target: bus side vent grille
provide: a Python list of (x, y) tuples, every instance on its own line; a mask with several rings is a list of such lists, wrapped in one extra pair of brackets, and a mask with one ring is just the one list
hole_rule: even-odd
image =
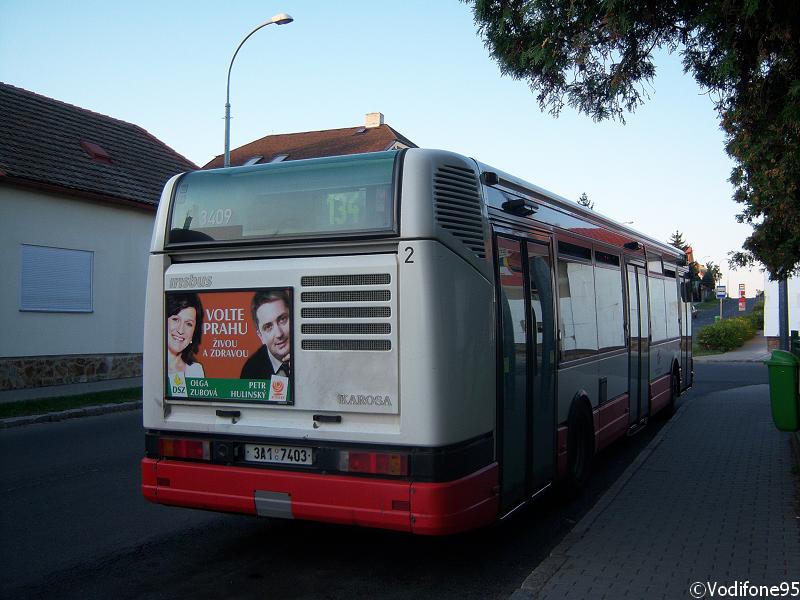
[(391, 316), (391, 308), (388, 306), (361, 306), (357, 307), (327, 307), (301, 308), (301, 318), (319, 318), (336, 319), (343, 318), (347, 319), (362, 318), (387, 318)]
[(355, 335), (383, 335), (391, 333), (391, 325), (388, 323), (319, 323), (315, 324), (302, 324), (301, 329), (301, 333), (308, 334)]
[(356, 291), (335, 291), (313, 292), (301, 292), (301, 302), (363, 302), (388, 301), (392, 298), (390, 290), (358, 290)]
[(375, 340), (371, 339), (361, 340), (342, 339), (332, 340), (321, 340), (311, 339), (309, 340), (302, 340), (301, 346), (303, 350), (326, 350), (375, 351), (391, 351), (391, 340)]
[(390, 274), (385, 273), (383, 274), (363, 274), (341, 275), (315, 276), (305, 276), (301, 278), (301, 285), (306, 287), (323, 286), (367, 285), (386, 285), (390, 283)]
[(485, 259), (485, 245), (481, 204), (480, 185), (476, 174), (472, 169), (457, 165), (445, 165), (438, 168), (434, 178), (434, 193), (435, 213), (437, 224), (458, 239), (473, 253), (480, 259)]

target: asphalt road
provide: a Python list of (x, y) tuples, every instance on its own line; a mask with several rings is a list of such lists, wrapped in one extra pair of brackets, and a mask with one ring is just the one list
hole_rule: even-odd
[(71, 569), (195, 526), (205, 526), (220, 520), (220, 516), (202, 512), (170, 510), (164, 513), (154, 512), (139, 494), (140, 477), (137, 464), (143, 453), (143, 436), (141, 426), (141, 411), (126, 412), (2, 430), (0, 434), (0, 454), (2, 458), (0, 528), (0, 568), (2, 572), (2, 586), (41, 585), (54, 573)]
[[(138, 465), (144, 445), (139, 411), (0, 430), (0, 454), (4, 462), (0, 478), (0, 598), (194, 598), (345, 598), (370, 596), (384, 598), (506, 598), (594, 504), (657, 432), (662, 424), (655, 420), (640, 434), (620, 441), (597, 457), (592, 481), (584, 494), (569, 502), (553, 494), (497, 526), (440, 540), (389, 532), (291, 521), (272, 521), (152, 505), (140, 498)], [(766, 370), (759, 364), (697, 365), (697, 385), (680, 402), (702, 393), (766, 382)]]

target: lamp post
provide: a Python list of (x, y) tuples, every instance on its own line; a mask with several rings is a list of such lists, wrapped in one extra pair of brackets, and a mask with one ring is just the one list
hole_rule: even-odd
[(292, 22), (293, 18), (285, 13), (278, 13), (269, 20), (253, 29), (240, 43), (234, 53), (229, 66), (227, 77), (226, 99), (225, 110), (225, 131), (224, 154), (224, 168), (230, 167), (230, 81), (232, 66), (235, 59), (242, 45), (257, 31), (271, 24), (284, 25)]

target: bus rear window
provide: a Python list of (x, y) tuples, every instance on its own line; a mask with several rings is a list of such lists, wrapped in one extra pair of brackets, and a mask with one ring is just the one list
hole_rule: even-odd
[(172, 202), (168, 240), (170, 244), (309, 238), (364, 235), (394, 232), (393, 175), (396, 151), (286, 162), (188, 173), (178, 183)]

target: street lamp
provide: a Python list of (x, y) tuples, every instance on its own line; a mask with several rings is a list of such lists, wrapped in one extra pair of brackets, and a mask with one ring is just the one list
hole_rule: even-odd
[(230, 81), (232, 65), (242, 45), (257, 31), (271, 24), (284, 25), (292, 22), (293, 18), (289, 15), (285, 13), (278, 13), (269, 20), (253, 29), (240, 43), (234, 53), (229, 66), (227, 78), (225, 113), (225, 132), (224, 155), (224, 167), (230, 167)]

